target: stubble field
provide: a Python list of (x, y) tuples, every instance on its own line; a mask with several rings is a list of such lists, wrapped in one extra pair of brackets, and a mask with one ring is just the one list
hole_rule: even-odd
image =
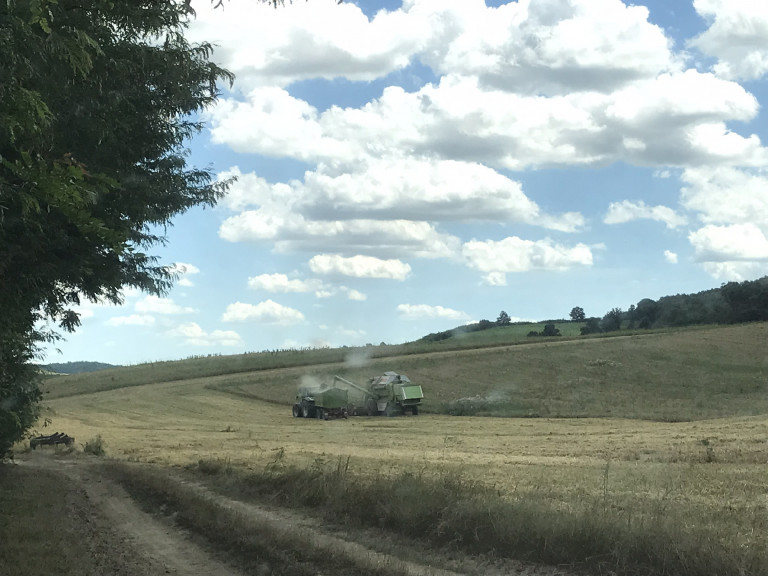
[[(362, 483), (414, 476), (426, 482), (458, 479), (503, 503), (522, 507), (573, 534), (583, 522), (602, 522), (604, 531), (627, 530), (628, 538), (679, 538), (663, 556), (700, 556), (698, 564), (685, 559), (691, 570), (648, 568), (647, 573), (697, 573), (712, 560), (703, 552), (727, 555), (716, 570), (768, 574), (768, 483), (764, 480), (768, 469), (768, 326), (759, 324), (640, 337), (417, 355), (326, 365), (242, 373), (133, 386), (82, 394), (66, 390), (67, 378), (50, 384), (57, 388), (46, 403), (52, 428), (75, 436), (81, 442), (101, 435), (111, 458), (169, 466), (198, 467), (216, 462), (245, 474), (294, 470), (329, 470), (344, 461), (345, 482)], [(330, 421), (293, 419), (290, 412), (291, 397), (302, 378), (328, 380), (335, 372), (356, 381), (388, 369), (404, 372), (424, 386), (427, 410), (417, 417), (359, 417)], [(465, 416), (446, 413), (519, 415), (524, 417)], [(100, 387), (92, 381), (87, 390)], [(530, 554), (533, 559), (551, 556)]]

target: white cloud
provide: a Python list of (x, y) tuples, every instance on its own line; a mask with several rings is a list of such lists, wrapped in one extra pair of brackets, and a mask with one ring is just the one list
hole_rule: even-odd
[(664, 257), (667, 263), (676, 264), (678, 263), (678, 254), (668, 250), (664, 250)]
[(345, 291), (349, 300), (356, 301), (363, 301), (367, 300), (367, 296), (363, 293), (356, 290), (347, 288)]
[(238, 302), (229, 305), (222, 316), (222, 321), (227, 322), (250, 322), (262, 324), (289, 325), (297, 324), (304, 321), (304, 315), (299, 311), (282, 305), (268, 299), (256, 305)]
[(688, 42), (689, 46), (696, 48), (705, 54), (719, 59), (713, 68), (718, 75), (728, 79), (754, 80), (763, 77), (768, 71), (768, 46), (765, 40), (768, 36), (768, 4), (762, 1), (752, 0), (694, 0), (693, 5), (698, 14), (712, 23), (705, 32)]
[(297, 81), (312, 78), (332, 79), (342, 77), (358, 81), (370, 81), (406, 67), (413, 54), (421, 50), (427, 32), (423, 20), (411, 17), (400, 10), (391, 12), (383, 11), (370, 21), (359, 8), (350, 2), (317, 1), (288, 3), (277, 12), (261, 2), (228, 3), (225, 10), (215, 10), (207, 3), (196, 4), (197, 18), (192, 21), (188, 36), (196, 40), (207, 40), (219, 45), (215, 52), (216, 60), (236, 74), (236, 85), (245, 90), (251, 87), (269, 84), (285, 86)]
[(559, 217), (545, 215), (523, 192), (520, 183), (510, 179), (487, 166), (473, 162), (406, 157), (400, 158), (389, 157), (365, 162), (361, 171), (330, 171), (325, 166), (314, 172), (307, 172), (302, 197), (296, 204), (296, 209), (306, 216), (319, 219), (362, 218), (372, 214), (379, 218), (390, 219), (460, 221), (483, 220), (519, 221), (565, 231), (573, 231), (584, 223), (580, 214), (569, 214)]
[(485, 282), (494, 285), (502, 285), (506, 283), (505, 274), (538, 270), (563, 270), (578, 266), (591, 266), (593, 262), (592, 253), (589, 247), (581, 243), (571, 247), (558, 244), (548, 239), (537, 241), (524, 240), (518, 237), (509, 237), (499, 241), (481, 241), (473, 240), (464, 244), (462, 252), (468, 266), (485, 273)]
[(186, 344), (197, 346), (212, 346), (235, 347), (243, 345), (243, 340), (237, 332), (233, 331), (229, 331), (215, 330), (209, 333), (205, 331), (196, 323), (190, 322), (178, 326), (168, 331), (167, 334), (172, 337), (182, 338)]
[(147, 295), (141, 300), (135, 303), (134, 307), (137, 312), (148, 314), (175, 315), (193, 313), (198, 311), (190, 307), (184, 307), (177, 304), (171, 299), (158, 297), (153, 295)]
[(368, 81), (388, 75), (419, 58), (440, 73), (477, 74), (485, 83), (541, 93), (574, 89), (606, 89), (628, 81), (678, 67), (678, 58), (670, 51), (670, 42), (659, 27), (649, 23), (647, 7), (628, 6), (617, 0), (582, 0), (539, 2), (512, 2), (494, 9), (479, 0), (444, 1), (406, 0), (400, 9), (380, 12), (370, 21), (353, 3), (316, 2), (296, 3), (275, 12), (257, 3), (228, 4), (226, 12), (200, 4), (188, 35), (193, 39), (217, 43), (216, 59), (237, 75), (236, 85), (244, 91), (256, 86), (272, 85), (285, 86), (302, 79), (343, 77), (355, 81)]
[(723, 262), (745, 260), (768, 260), (768, 237), (757, 227), (752, 223), (723, 226), (708, 225), (690, 234), (689, 239), (695, 250), (697, 260), (704, 262)]
[(395, 259), (386, 260), (360, 255), (347, 258), (342, 256), (329, 254), (322, 254), (313, 257), (309, 263), (310, 268), (314, 273), (324, 275), (339, 275), (360, 278), (372, 278), (391, 279), (404, 281), (411, 271), (411, 267), (407, 264)]
[(766, 270), (766, 266), (764, 262), (742, 262), (705, 262), (701, 264), (704, 270), (716, 279), (723, 281), (732, 281), (741, 282), (747, 280), (751, 280), (765, 275)]
[[(628, 6), (617, 0), (524, 1), (508, 3), (497, 8), (486, 8), (478, 2), (409, 2), (412, 14), (427, 12), (433, 22), (440, 16), (444, 34), (434, 33), (423, 58), (442, 72), (479, 76), (484, 83), (510, 90), (549, 94), (577, 90), (607, 90), (635, 79), (654, 76), (660, 72), (678, 68), (679, 62), (670, 49), (670, 43), (660, 28), (648, 22), (648, 9), (642, 6)], [(432, 30), (441, 30), (433, 24)]]
[(257, 276), (248, 278), (248, 287), (257, 290), (263, 290), (275, 293), (302, 293), (313, 292), (321, 289), (322, 283), (318, 280), (310, 280), (290, 279), (284, 274), (277, 273), (273, 274), (264, 274)]
[(139, 326), (151, 326), (155, 324), (155, 320), (154, 316), (143, 314), (144, 315), (132, 314), (134, 315), (113, 317), (107, 320), (106, 324), (110, 326), (124, 326), (128, 325)]
[(722, 167), (714, 168), (706, 168), (693, 168), (683, 171), (682, 180), (687, 184), (682, 188), (681, 203), (686, 209), (697, 212), (699, 217), (704, 223), (719, 224), (742, 224), (753, 223), (768, 231), (768, 173)]
[(320, 247), (325, 251), (349, 255), (364, 253), (375, 256), (436, 258), (453, 256), (461, 245), (457, 237), (438, 232), (434, 226), (426, 222), (399, 220), (382, 221), (378, 220), (306, 221), (301, 215), (280, 215), (261, 209), (256, 211), (247, 211), (225, 220), (218, 231), (221, 238), (233, 242), (256, 241), (273, 241), (277, 253), (304, 252), (317, 252)]
[(632, 201), (626, 200), (621, 202), (611, 203), (607, 214), (604, 219), (604, 223), (609, 224), (617, 224), (624, 223), (640, 219), (650, 219), (656, 221), (663, 222), (668, 228), (673, 229), (685, 225), (686, 221), (685, 217), (678, 214), (672, 209), (665, 206), (648, 206), (642, 201)]
[(194, 285), (189, 277), (200, 273), (200, 269), (191, 264), (178, 262), (168, 267), (170, 273), (178, 275), (178, 285), (186, 287), (190, 287)]
[(407, 304), (401, 304), (396, 306), (401, 318), (409, 320), (426, 318), (431, 319), (450, 319), (460, 321), (466, 321), (469, 317), (466, 313), (441, 306), (437, 306), (421, 304), (417, 305)]

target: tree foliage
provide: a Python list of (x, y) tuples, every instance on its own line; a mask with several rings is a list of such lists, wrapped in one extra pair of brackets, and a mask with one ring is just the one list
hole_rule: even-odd
[(580, 322), (585, 320), (586, 316), (583, 308), (577, 306), (571, 309), (570, 316), (571, 320), (575, 322)]
[(620, 331), (623, 317), (623, 311), (619, 308), (616, 307), (607, 312), (603, 318), (600, 325), (602, 332)]
[(48, 319), (67, 332), (79, 325), (79, 315), (71, 309), (85, 299), (120, 303), (124, 285), (161, 295), (170, 287), (174, 275), (147, 251), (165, 240), (163, 234), (173, 217), (196, 205), (213, 205), (226, 189), (227, 182), (216, 182), (209, 170), (188, 167), (184, 142), (202, 128), (197, 114), (217, 99), (217, 83), (233, 77), (210, 61), (211, 45), (188, 43), (183, 34), (190, 12), (187, 2), (167, 0), (116, 2), (109, 0), (10, 0), (0, 3), (0, 251), (0, 341), (0, 452), (19, 437), (34, 422), (36, 401), (40, 396), (27, 363), (37, 355), (39, 342), (58, 338), (52, 330), (40, 326)]
[(503, 310), (502, 310), (499, 315), (497, 319), (496, 324), (500, 326), (507, 326), (511, 324), (511, 319), (509, 315)]

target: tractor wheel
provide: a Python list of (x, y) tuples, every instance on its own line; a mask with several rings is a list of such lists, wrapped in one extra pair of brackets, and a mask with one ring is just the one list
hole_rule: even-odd
[(311, 417), (310, 416), (310, 409), (309, 405), (305, 402), (301, 402), (301, 413), (302, 417), (307, 418)]
[(378, 408), (377, 404), (375, 400), (372, 399), (367, 402), (367, 407), (368, 415), (370, 416), (374, 416), (378, 415)]
[(317, 419), (323, 419), (323, 414), (324, 410), (321, 408), (315, 408), (316, 415), (315, 413), (315, 415)]
[(301, 417), (301, 410), (299, 405), (298, 404), (294, 404), (292, 410), (293, 417)]
[(419, 414), (419, 409), (417, 405), (413, 405), (415, 406), (412, 406), (412, 415), (414, 415), (415, 416)]

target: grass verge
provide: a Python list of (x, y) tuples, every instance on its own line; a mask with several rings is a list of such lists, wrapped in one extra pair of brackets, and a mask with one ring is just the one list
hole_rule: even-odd
[(427, 546), (453, 548), (468, 554), (480, 554), (547, 564), (568, 565), (594, 573), (610, 573), (618, 575), (687, 576), (714, 574), (721, 576), (768, 575), (768, 522), (762, 513), (756, 512), (743, 520), (744, 531), (724, 531), (707, 510), (682, 512), (671, 505), (671, 499), (661, 498), (642, 507), (610, 491), (606, 464), (605, 483), (600, 497), (555, 507), (545, 493), (514, 494), (510, 497), (452, 471), (429, 476), (407, 472), (394, 476), (352, 477), (348, 459), (341, 459), (333, 466), (319, 463), (307, 469), (281, 467), (278, 460), (262, 472), (247, 473), (220, 466), (221, 474), (211, 476), (212, 464), (203, 466), (218, 489), (239, 498), (270, 501), (281, 506), (313, 507), (332, 523), (342, 518), (350, 525), (379, 528), (423, 542)]

